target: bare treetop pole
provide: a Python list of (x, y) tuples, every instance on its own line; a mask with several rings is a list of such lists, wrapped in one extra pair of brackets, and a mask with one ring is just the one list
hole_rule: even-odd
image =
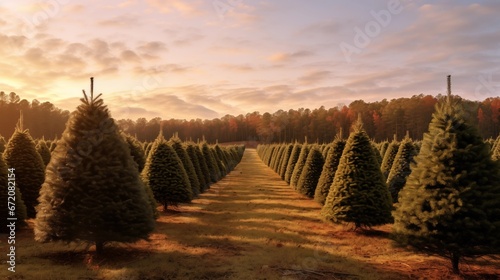
[(91, 86), (91, 99), (93, 102), (93, 79), (95, 78), (91, 77), (90, 76)]
[(447, 92), (448, 102), (452, 101), (451, 100), (451, 75), (448, 75), (447, 78)]

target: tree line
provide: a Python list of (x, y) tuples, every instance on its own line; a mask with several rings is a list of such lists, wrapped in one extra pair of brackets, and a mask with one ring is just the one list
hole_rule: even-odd
[[(402, 140), (408, 131), (410, 137), (420, 141), (431, 119), (435, 104), (442, 99), (442, 95), (433, 96), (420, 94), (407, 98), (401, 98), (371, 102), (357, 100), (347, 105), (330, 108), (321, 107), (312, 110), (305, 108), (282, 110), (271, 113), (253, 112), (236, 116), (228, 115), (210, 120), (194, 119), (189, 120), (153, 118), (149, 120), (140, 117), (136, 120), (122, 119), (117, 121), (118, 126), (127, 133), (135, 136), (141, 141), (153, 141), (157, 136), (161, 125), (165, 136), (177, 133), (182, 140), (192, 140), (205, 139), (210, 142), (258, 141), (267, 143), (301, 141), (306, 138), (321, 143), (330, 143), (339, 131), (349, 132), (352, 125), (360, 114), (366, 132), (371, 139), (378, 141), (392, 139), (396, 134), (398, 140)], [(7, 138), (12, 134), (21, 109), (24, 113), (25, 126), (34, 138), (52, 139), (60, 136), (69, 117), (69, 112), (57, 108), (49, 102), (40, 103), (36, 98), (31, 103), (12, 92), (8, 95), (0, 91), (0, 134)], [(479, 101), (462, 100), (467, 120), (479, 128), (480, 135), (485, 139), (494, 138), (500, 133), (500, 96)]]

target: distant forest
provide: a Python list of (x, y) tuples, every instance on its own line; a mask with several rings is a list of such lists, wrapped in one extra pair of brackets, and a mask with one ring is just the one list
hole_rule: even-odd
[[(347, 106), (326, 109), (322, 107), (312, 110), (303, 108), (277, 111), (273, 113), (262, 113), (256, 112), (235, 116), (230, 115), (210, 120), (193, 119), (189, 120), (179, 120), (175, 119), (163, 120), (156, 118), (149, 120), (142, 118), (135, 120), (117, 120), (118, 125), (126, 132), (137, 137), (140, 141), (151, 141), (156, 139), (162, 122), (163, 134), (168, 136), (177, 132), (181, 139), (195, 141), (204, 137), (208, 142), (258, 141), (267, 143), (276, 142), (291, 142), (296, 140), (303, 142), (306, 136), (309, 142), (330, 143), (341, 129), (344, 133), (344, 138), (348, 135), (351, 125), (360, 113), (368, 136), (377, 141), (392, 139), (395, 134), (400, 141), (408, 131), (412, 139), (419, 140), (427, 130), (436, 103), (444, 97), (440, 95), (435, 97), (423, 94), (409, 98), (401, 98), (368, 103), (358, 99)], [(49, 102), (40, 103), (37, 99), (30, 102), (20, 98), (14, 91), (9, 94), (0, 91), (0, 134), (7, 139), (12, 135), (22, 109), (25, 126), (34, 138), (54, 139), (62, 134), (69, 116), (69, 111), (59, 109)], [(485, 138), (496, 138), (500, 131), (500, 96), (479, 101), (464, 100), (469, 119), (478, 125), (481, 135)]]

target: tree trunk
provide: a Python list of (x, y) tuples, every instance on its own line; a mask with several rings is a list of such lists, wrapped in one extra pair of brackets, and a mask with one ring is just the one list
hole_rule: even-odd
[(165, 202), (163, 205), (163, 212), (166, 213), (167, 212), (168, 204)]
[(104, 242), (100, 241), (96, 241), (96, 255), (101, 255), (103, 251), (104, 246)]
[(452, 253), (452, 263), (453, 273), (456, 274), (460, 274), (459, 266), (460, 256), (458, 253)]

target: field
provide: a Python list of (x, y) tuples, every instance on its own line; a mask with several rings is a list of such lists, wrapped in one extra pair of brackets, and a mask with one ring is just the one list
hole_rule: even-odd
[[(325, 223), (319, 217), (320, 206), (315, 202), (297, 193), (261, 162), (254, 149), (247, 149), (240, 164), (233, 171), (190, 204), (184, 204), (161, 215), (157, 222), (157, 227), (148, 242), (143, 241), (128, 245), (118, 244), (108, 244), (105, 253), (98, 258), (93, 255), (93, 247), (87, 248), (85, 244), (39, 244), (34, 241), (31, 228), (18, 232), (16, 237), (17, 253), (16, 273), (7, 272), (7, 265), (3, 262), (0, 274), (2, 279), (256, 279), (490, 279), (497, 279), (500, 274), (500, 261), (487, 258), (464, 262), (461, 267), (462, 275), (456, 276), (452, 274), (448, 260), (413, 252), (406, 248), (395, 247), (390, 236), (390, 225), (379, 227), (370, 233), (354, 232), (347, 227)], [(7, 252), (6, 235), (0, 235), (0, 252)]]

